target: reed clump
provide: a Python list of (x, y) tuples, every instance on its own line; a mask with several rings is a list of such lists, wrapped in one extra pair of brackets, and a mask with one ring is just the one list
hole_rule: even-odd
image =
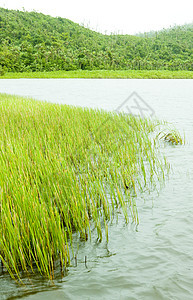
[(172, 128), (166, 128), (168, 127), (164, 128), (164, 130), (160, 131), (158, 135), (156, 136), (160, 138), (159, 139), (169, 143), (173, 145), (181, 145), (185, 144), (185, 136), (184, 139), (182, 137), (180, 133), (176, 129)]
[(151, 185), (164, 176), (166, 161), (159, 156), (159, 150), (156, 142), (152, 141), (151, 134), (157, 123), (151, 120), (137, 118), (130, 115), (111, 113), (100, 110), (74, 107), (43, 102), (2, 94), (0, 100), (0, 258), (4, 267), (14, 279), (20, 278), (20, 270), (27, 272), (37, 270), (44, 276), (54, 279), (55, 262), (60, 261), (61, 270), (70, 263), (70, 250), (72, 246), (73, 232), (79, 232), (81, 237), (87, 240), (91, 235), (90, 224), (96, 228), (99, 240), (102, 240), (102, 231), (105, 227), (107, 240), (108, 238), (108, 223), (117, 207), (121, 207), (127, 223), (130, 217), (137, 225), (138, 219), (135, 197), (137, 190)]

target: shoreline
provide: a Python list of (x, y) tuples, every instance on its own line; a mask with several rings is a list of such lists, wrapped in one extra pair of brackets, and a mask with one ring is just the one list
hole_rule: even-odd
[(28, 78), (32, 79), (34, 78), (38, 79), (43, 78), (49, 79), (60, 78), (72, 79), (72, 78), (95, 79), (193, 79), (193, 71), (179, 71), (157, 70), (90, 70), (76, 70), (74, 71), (61, 71), (39, 72), (17, 72), (13, 73), (13, 72), (6, 73), (0, 77), (0, 79), (21, 79)]

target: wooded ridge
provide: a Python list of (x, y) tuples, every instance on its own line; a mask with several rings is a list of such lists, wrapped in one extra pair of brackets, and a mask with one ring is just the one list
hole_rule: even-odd
[(126, 70), (130, 69), (135, 70), (193, 70), (193, 24), (178, 26), (156, 32), (145, 33), (137, 36), (112, 34), (110, 35), (101, 34), (79, 25), (67, 19), (58, 17), (52, 17), (41, 13), (33, 12), (11, 10), (0, 8), (0, 72), (11, 72), (73, 70)]

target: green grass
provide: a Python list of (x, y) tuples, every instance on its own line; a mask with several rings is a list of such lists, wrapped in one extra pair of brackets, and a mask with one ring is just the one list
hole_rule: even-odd
[(103, 231), (106, 231), (106, 238), (108, 242), (108, 224), (117, 208), (122, 210), (126, 222), (132, 221), (139, 224), (136, 203), (136, 197), (137, 191), (149, 188), (164, 178), (165, 171), (168, 166), (166, 162), (159, 153), (159, 148), (152, 134), (158, 123), (157, 121), (137, 118), (130, 115), (111, 113), (105, 111), (54, 104), (1, 94), (0, 101), (0, 258), (4, 266), (13, 278), (20, 278), (20, 271), (30, 272), (35, 270), (49, 278), (54, 278), (55, 264), (60, 262), (61, 272), (70, 262), (70, 250), (72, 246), (74, 232), (79, 233), (81, 238), (86, 240), (91, 238), (91, 228), (95, 228), (100, 241), (103, 237)]
[(90, 71), (86, 70), (77, 70), (75, 71), (64, 71), (42, 72), (34, 72), (12, 73), (7, 73), (0, 77), (1, 78), (9, 79), (24, 78), (104, 78), (131, 79), (135, 79), (133, 78), (140, 79), (193, 79), (193, 71), (178, 71), (156, 70), (101, 70), (94, 70)]
[(165, 130), (158, 132), (160, 133), (156, 136), (160, 138), (159, 139), (169, 143), (173, 145), (181, 145), (185, 144), (185, 135), (183, 139), (181, 135), (177, 130), (172, 128), (168, 128), (166, 132), (166, 128), (163, 129)]

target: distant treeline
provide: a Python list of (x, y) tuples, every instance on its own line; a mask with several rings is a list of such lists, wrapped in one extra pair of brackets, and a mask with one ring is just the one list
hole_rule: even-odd
[(112, 34), (108, 35), (101, 34), (79, 25), (67, 19), (58, 17), (56, 18), (35, 12), (16, 11), (0, 8), (0, 73), (7, 71), (17, 72), (32, 71), (78, 70), (76, 69), (91, 70), (103, 69), (110, 70), (130, 69), (137, 70), (193, 70), (193, 24), (178, 26), (169, 29), (138, 36)]

